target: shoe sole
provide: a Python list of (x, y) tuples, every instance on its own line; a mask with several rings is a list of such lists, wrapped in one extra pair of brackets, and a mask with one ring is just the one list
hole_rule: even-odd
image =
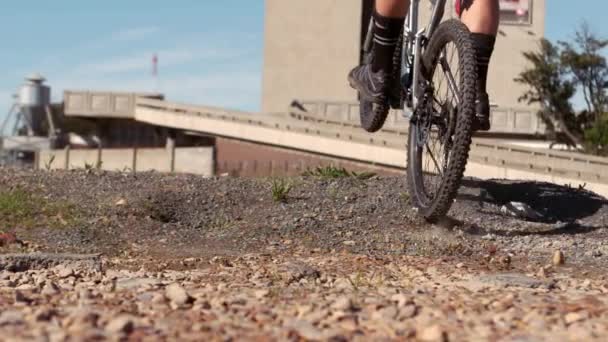
[(476, 117), (473, 123), (473, 131), (489, 131), (491, 128), (491, 126), (489, 122), (484, 120), (486, 122), (480, 122)]
[(361, 97), (370, 102), (372, 102), (378, 104), (385, 104), (383, 103), (387, 101), (385, 96), (374, 96), (367, 92), (365, 88), (360, 86), (360, 83), (355, 80), (353, 76), (349, 74), (348, 79), (350, 85), (353, 89), (358, 91)]

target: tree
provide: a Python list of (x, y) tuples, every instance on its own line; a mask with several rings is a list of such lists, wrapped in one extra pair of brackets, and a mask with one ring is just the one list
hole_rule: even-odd
[(527, 85), (529, 89), (520, 97), (520, 101), (524, 101), (530, 104), (540, 104), (539, 115), (546, 125), (549, 132), (555, 134), (556, 130), (560, 130), (565, 134), (571, 145), (577, 146), (583, 144), (583, 132), (576, 124), (576, 117), (570, 101), (576, 90), (572, 81), (568, 79), (568, 70), (562, 65), (560, 48), (544, 38), (540, 40), (539, 51), (524, 52), (524, 57), (530, 62), (531, 66), (523, 71), (515, 81)]
[(569, 71), (572, 76), (573, 81), (582, 91), (587, 107), (587, 111), (591, 114), (594, 121), (599, 121), (607, 110), (608, 102), (608, 98), (606, 95), (605, 88), (608, 83), (608, 70), (606, 60), (601, 52), (608, 44), (608, 40), (601, 39), (595, 36), (590, 30), (587, 24), (583, 24), (577, 32), (574, 40), (574, 44), (566, 42), (559, 42), (563, 49), (561, 58), (563, 64)]
[[(525, 52), (524, 56), (531, 66), (524, 70), (515, 81), (527, 85), (529, 89), (521, 96), (520, 101), (525, 101), (529, 104), (540, 104), (539, 116), (547, 125), (549, 133), (556, 137), (556, 132), (560, 131), (566, 138), (566, 142), (570, 145), (584, 148), (587, 152), (598, 154), (608, 154), (608, 99), (605, 88), (608, 84), (608, 66), (605, 58), (602, 54), (602, 50), (608, 46), (608, 40), (601, 39), (591, 32), (587, 25), (583, 24), (576, 33), (573, 42), (561, 42), (554, 44), (545, 39), (541, 39), (538, 51)], [(581, 91), (587, 108), (582, 112), (576, 113), (572, 105), (571, 100), (577, 90)]]

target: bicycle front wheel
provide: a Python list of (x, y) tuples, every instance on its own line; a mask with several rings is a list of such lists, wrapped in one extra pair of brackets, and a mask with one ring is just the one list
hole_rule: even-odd
[(422, 60), (426, 82), (418, 107), (409, 127), (407, 182), (411, 202), (417, 208), (420, 215), (430, 222), (435, 222), (447, 214), (455, 198), (465, 170), (473, 132), (472, 128), (475, 109), (477, 70), (474, 50), (470, 33), (464, 24), (456, 20), (447, 20), (439, 26), (430, 40)]

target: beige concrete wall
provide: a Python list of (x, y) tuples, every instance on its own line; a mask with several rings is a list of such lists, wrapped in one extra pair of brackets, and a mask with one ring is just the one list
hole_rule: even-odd
[(109, 171), (121, 171), (125, 170), (146, 171), (171, 172), (173, 163), (173, 172), (188, 173), (210, 176), (214, 174), (214, 153), (212, 147), (196, 147), (190, 148), (184, 147), (174, 149), (174, 162), (172, 163), (172, 154), (171, 150), (163, 148), (133, 149), (103, 149), (100, 154), (98, 149), (64, 150), (47, 150), (39, 152), (39, 169), (66, 169), (66, 164), (68, 169), (83, 169), (87, 164), (93, 167), (97, 167), (99, 159), (101, 163), (101, 169)]
[(69, 116), (116, 118), (126, 119), (134, 117), (133, 116), (136, 99), (138, 97), (157, 99), (162, 99), (165, 97), (161, 94), (141, 93), (119, 92), (110, 92), (79, 90), (66, 90), (64, 93), (64, 115)]
[(546, 14), (545, 0), (532, 0), (532, 25), (508, 25), (504, 24), (500, 26), (494, 53), (490, 66), (490, 71), (488, 79), (488, 88), (491, 100), (500, 106), (509, 107), (517, 107), (526, 105), (525, 103), (521, 103), (517, 100), (524, 92), (527, 88), (513, 81), (528, 64), (523, 56), (523, 52), (537, 50), (538, 48), (539, 39), (543, 38), (545, 33), (545, 12)]
[(266, 0), (265, 25), (262, 112), (284, 112), (292, 99), (299, 98), (321, 98), (331, 100), (354, 100), (357, 94), (349, 87), (346, 77), (349, 70), (359, 62), (361, 7), (361, 1), (345, 0)]
[(134, 149), (104, 149), (101, 154), (102, 166), (103, 170), (109, 170), (114, 171), (118, 170), (131, 169), (133, 168), (133, 162), (134, 154), (136, 153)]
[[(283, 112), (293, 99), (340, 101), (356, 101), (356, 93), (350, 89), (346, 79), (348, 71), (359, 62), (362, 4), (362, 0), (266, 0), (265, 37), (262, 106), (263, 112)], [(498, 38), (490, 73), (488, 86), (492, 102), (502, 107), (519, 107), (527, 105), (517, 101), (526, 88), (512, 81), (523, 69), (526, 64), (521, 52), (537, 49), (538, 40), (544, 36), (545, 16), (545, 0), (532, 0), (532, 25), (502, 24)], [(426, 26), (430, 13), (430, 1), (420, 0), (421, 26)], [(445, 18), (454, 18), (453, 1), (448, 0)], [(499, 111), (494, 119), (498, 122), (502, 121), (501, 115), (507, 115)]]
[(177, 148), (175, 151), (175, 164), (177, 172), (186, 173), (201, 173), (201, 170), (204, 170), (204, 174), (208, 175), (212, 175), (214, 171), (214, 165), (213, 148), (205, 147), (198, 147), (194, 148)]

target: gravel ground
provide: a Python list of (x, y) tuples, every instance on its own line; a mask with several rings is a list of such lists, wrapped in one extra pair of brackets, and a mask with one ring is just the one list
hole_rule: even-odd
[[(608, 328), (605, 265), (608, 254), (606, 199), (581, 189), (526, 182), (466, 180), (448, 218), (438, 226), (421, 222), (409, 206), (403, 178), (377, 177), (371, 179), (302, 177), (288, 179), (293, 187), (284, 203), (273, 202), (270, 179), (210, 178), (182, 175), (113, 173), (90, 171), (44, 172), (0, 168), (0, 254), (34, 252), (99, 254), (99, 268), (66, 262), (26, 262), (35, 266), (9, 270), (0, 259), (0, 339), (81, 340), (108, 339), (163, 340), (287, 340), (498, 340), (604, 340)], [(533, 219), (516, 218), (504, 210), (512, 202), (522, 202), (539, 214)], [(48, 258), (47, 254), (35, 254), (27, 259)]]

